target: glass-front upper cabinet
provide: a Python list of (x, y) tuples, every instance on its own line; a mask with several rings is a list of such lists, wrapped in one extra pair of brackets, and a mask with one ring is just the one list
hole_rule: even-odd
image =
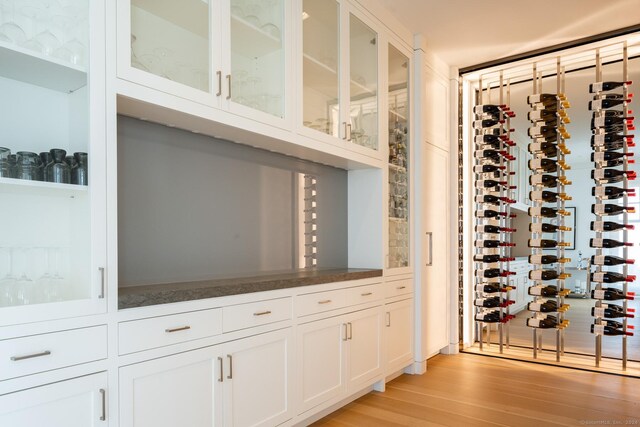
[(219, 8), (214, 7), (215, 0), (118, 0), (118, 75), (123, 78), (173, 94), (209, 104), (214, 103), (213, 90), (220, 91), (221, 88), (214, 88), (214, 66), (220, 62), (219, 49), (214, 49), (214, 34), (220, 34), (220, 17)]
[(286, 49), (289, 28), (285, 25), (290, 11), (290, 0), (230, 0), (230, 76), (225, 78), (231, 79), (230, 90), (226, 95), (231, 101), (231, 110), (235, 104), (279, 118), (285, 118), (285, 88), (290, 79), (286, 79), (290, 71), (287, 65)]
[(0, 241), (0, 325), (5, 325), (104, 312), (106, 308), (105, 267), (106, 249), (105, 202), (106, 192), (105, 161), (104, 28), (105, 2), (92, 0), (41, 1), (0, 0), (0, 136), (0, 221), (3, 225)]
[(378, 35), (376, 31), (343, 3), (333, 0), (303, 0), (302, 5), (302, 113), (302, 128), (307, 133), (330, 142), (342, 141), (376, 150), (378, 149), (379, 110), (378, 87), (379, 74)]
[(388, 269), (409, 267), (410, 246), (409, 197), (409, 154), (410, 140), (409, 125), (410, 109), (409, 98), (410, 64), (409, 57), (389, 43), (388, 48), (388, 153), (388, 184), (389, 200), (388, 245)]

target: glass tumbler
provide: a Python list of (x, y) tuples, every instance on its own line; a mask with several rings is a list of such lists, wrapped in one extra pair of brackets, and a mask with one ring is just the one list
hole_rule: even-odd
[(51, 149), (50, 152), (53, 160), (46, 166), (44, 175), (47, 177), (47, 182), (63, 183), (70, 184), (70, 170), (69, 166), (65, 161), (66, 151), (63, 149)]
[(31, 152), (21, 151), (17, 153), (17, 169), (16, 178), (26, 180), (38, 180), (39, 176), (38, 163), (38, 154)]

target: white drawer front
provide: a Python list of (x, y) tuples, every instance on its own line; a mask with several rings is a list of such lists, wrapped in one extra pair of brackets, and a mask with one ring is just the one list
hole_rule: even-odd
[(414, 291), (413, 284), (413, 279), (406, 279), (402, 280), (394, 281), (385, 283), (385, 294), (386, 298), (390, 298), (402, 295), (410, 294)]
[(107, 325), (98, 326), (4, 340), (0, 341), (0, 380), (4, 380), (93, 361), (107, 358)]
[(346, 290), (342, 289), (330, 291), (303, 295), (297, 297), (296, 306), (298, 316), (304, 316), (323, 312), (340, 308), (347, 306), (347, 295)]
[(222, 309), (217, 309), (205, 310), (144, 319), (119, 323), (119, 354), (125, 354), (184, 342), (216, 335), (222, 333)]
[(381, 284), (375, 284), (371, 285), (363, 286), (352, 288), (347, 289), (347, 305), (354, 305), (366, 303), (373, 301), (380, 300), (383, 298), (383, 289)]
[(292, 303), (290, 297), (282, 298), (224, 307), (223, 310), (223, 332), (228, 332), (262, 325), (292, 319)]

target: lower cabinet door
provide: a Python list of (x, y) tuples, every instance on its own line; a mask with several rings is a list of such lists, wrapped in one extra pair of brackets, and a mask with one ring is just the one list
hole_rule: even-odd
[(0, 396), (0, 427), (29, 427), (33, 426), (60, 427), (82, 427), (105, 426), (109, 424), (106, 411), (107, 373), (100, 373), (30, 389), (23, 391)]
[[(225, 376), (224, 380), (225, 396), (224, 425), (236, 427), (255, 426), (273, 426), (284, 422), (293, 417), (291, 389), (293, 368), (292, 349), (292, 332), (291, 328), (230, 342), (224, 345), (225, 363)], [(181, 423), (185, 426), (190, 424)]]
[(120, 427), (174, 427), (178, 426), (201, 427), (209, 427), (222, 424), (222, 382), (223, 378), (222, 365), (224, 361), (218, 345), (122, 367), (119, 371), (119, 385)]
[(386, 305), (385, 331), (387, 370), (390, 373), (402, 368), (411, 363), (413, 359), (413, 299), (410, 299)]
[(343, 317), (333, 317), (300, 325), (297, 329), (297, 358), (298, 366), (297, 370), (298, 375), (297, 382), (299, 395), (297, 399), (298, 415), (338, 395), (344, 391), (344, 361), (343, 352), (347, 337), (346, 330), (347, 324), (343, 322)]
[(347, 316), (346, 320), (347, 324), (347, 339), (348, 345), (346, 374), (347, 372), (347, 389), (350, 390), (357, 387), (370, 380), (374, 377), (382, 373), (382, 359), (381, 355), (382, 343), (382, 336), (383, 312), (380, 306), (375, 308), (369, 309), (353, 313)]

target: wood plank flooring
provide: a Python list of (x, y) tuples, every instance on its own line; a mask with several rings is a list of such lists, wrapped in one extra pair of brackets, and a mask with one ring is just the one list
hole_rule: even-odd
[(640, 379), (528, 363), (469, 354), (460, 354), (452, 356), (437, 356), (429, 360), (427, 373), (420, 376), (404, 375), (388, 383), (385, 393), (372, 392), (318, 421), (314, 426), (332, 427), (361, 426), (521, 426), (525, 427), (599, 425), (640, 425)]

